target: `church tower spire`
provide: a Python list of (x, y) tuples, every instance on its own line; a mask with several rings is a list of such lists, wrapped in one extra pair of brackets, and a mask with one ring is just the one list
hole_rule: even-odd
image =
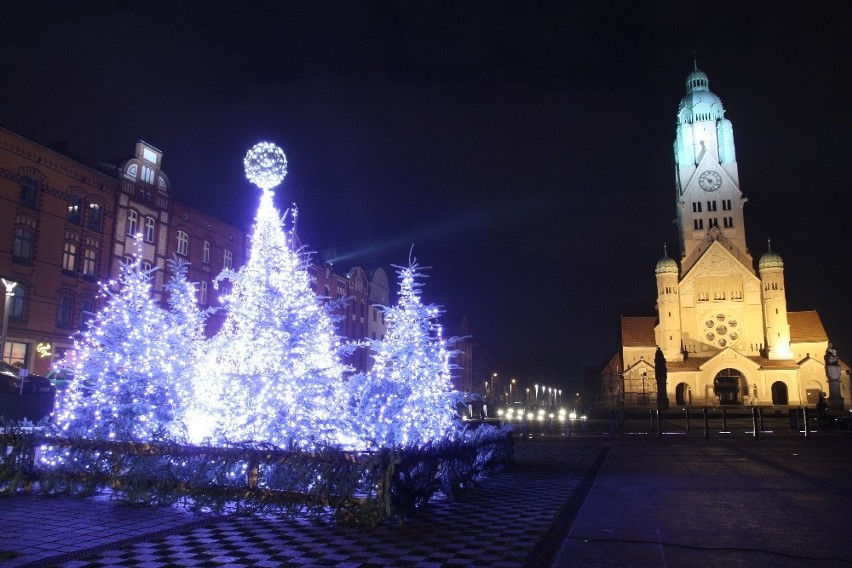
[(721, 101), (709, 88), (709, 79), (694, 60), (694, 69), (686, 79), (686, 94), (679, 103), (674, 146), (677, 220), (681, 249), (681, 269), (685, 275), (701, 255), (715, 241), (721, 241), (728, 250), (754, 274), (753, 261), (746, 246), (743, 210), (745, 201), (740, 190), (732, 123), (724, 117), (725, 111)]

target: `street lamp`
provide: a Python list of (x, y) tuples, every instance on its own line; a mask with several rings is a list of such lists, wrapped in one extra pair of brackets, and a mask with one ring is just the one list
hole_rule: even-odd
[(516, 379), (512, 378), (509, 385), (509, 400), (510, 404), (514, 402), (513, 395), (513, 387), (516, 383)]
[(538, 406), (538, 395), (539, 385), (537, 384), (534, 385), (535, 393), (535, 406)]
[(5, 360), (5, 347), (7, 332), (9, 314), (12, 298), (15, 296), (14, 289), (18, 283), (16, 282), (4, 279), (0, 279), (5, 287), (5, 296), (3, 317), (2, 326), (2, 334), (0, 334), (0, 361)]
[(642, 385), (643, 389), (642, 392), (642, 396), (643, 408), (647, 407), (647, 402), (645, 386), (646, 381), (647, 377), (647, 373), (648, 372), (644, 371), (641, 373), (642, 381)]
[(530, 388), (528, 387), (526, 387), (526, 391), (525, 406), (527, 407), (531, 406), (529, 405), (530, 399)]

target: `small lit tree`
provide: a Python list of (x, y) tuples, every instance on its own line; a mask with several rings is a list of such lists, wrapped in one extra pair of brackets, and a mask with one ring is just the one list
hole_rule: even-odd
[(182, 330), (172, 326), (167, 312), (156, 303), (152, 296), (152, 269), (143, 269), (140, 240), (137, 236), (135, 255), (121, 264), (118, 279), (101, 285), (101, 295), (106, 298), (105, 306), (95, 316), (88, 330), (84, 331), (75, 342), (74, 356), (69, 370), (76, 376), (71, 383), (57, 421), (62, 430), (72, 436), (129, 441), (148, 441), (179, 436), (183, 429), (176, 419), (176, 409), (181, 403), (174, 377), (186, 354), (175, 348)]
[(176, 429), (174, 435), (186, 436), (187, 413), (195, 396), (194, 387), (196, 374), (201, 361), (206, 339), (204, 330), (207, 318), (216, 310), (212, 308), (199, 309), (196, 284), (188, 279), (187, 273), (189, 264), (177, 257), (167, 261), (170, 277), (166, 285), (168, 311), (166, 318), (172, 340), (168, 349), (179, 356), (174, 358), (171, 368), (172, 374), (171, 381), (174, 386), (178, 404), (175, 409)]
[(438, 320), (441, 310), (437, 305), (422, 303), (419, 279), (425, 277), (415, 259), (410, 259), (408, 267), (397, 267), (400, 285), (397, 305), (383, 308), (388, 326), (385, 338), (368, 341), (375, 357), (371, 371), (353, 378), (350, 384), (354, 403), (355, 423), (360, 425), (360, 434), (369, 447), (396, 447), (425, 444), (446, 438), (454, 433), (454, 424), (457, 417), (455, 406), (458, 397), (451, 384), (450, 345), (453, 340), (444, 340)]

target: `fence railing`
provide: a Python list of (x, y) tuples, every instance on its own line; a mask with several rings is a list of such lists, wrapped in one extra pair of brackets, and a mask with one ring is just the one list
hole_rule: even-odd
[(512, 433), (509, 429), (483, 428), (471, 431), (462, 439), (406, 449), (371, 452), (347, 452), (330, 448), (312, 452), (287, 451), (272, 447), (214, 447), (66, 439), (23, 429), (0, 430), (0, 494), (14, 494), (24, 491), (85, 496), (108, 491), (114, 499), (138, 504), (165, 505), (180, 503), (191, 508), (215, 512), (299, 514), (357, 524), (374, 525), (396, 516), (401, 520), (440, 491), (452, 499), (481, 478), (508, 465), (513, 457)]

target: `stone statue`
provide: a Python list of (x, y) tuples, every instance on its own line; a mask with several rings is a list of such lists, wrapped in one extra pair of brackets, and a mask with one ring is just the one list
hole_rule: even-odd
[(838, 357), (836, 349), (833, 347), (832, 343), (829, 343), (824, 356), (826, 366), (827, 365), (838, 365)]
[(829, 388), (829, 396), (828, 403), (831, 410), (843, 411), (844, 407), (844, 402), (841, 395), (840, 378), (841, 371), (837, 352), (832, 343), (829, 343), (824, 356), (826, 376)]

